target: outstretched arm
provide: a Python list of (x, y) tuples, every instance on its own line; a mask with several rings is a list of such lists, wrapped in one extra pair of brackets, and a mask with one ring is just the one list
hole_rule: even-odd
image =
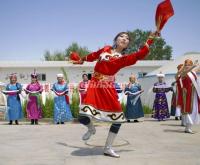
[(149, 52), (149, 48), (152, 43), (153, 43), (153, 39), (157, 36), (159, 35), (155, 32), (151, 34), (142, 48), (139, 49), (139, 51), (128, 55), (124, 55), (121, 59), (120, 61), (121, 61), (123, 67), (135, 64), (138, 60), (142, 60), (143, 59), (147, 56)]
[[(187, 73), (191, 71), (195, 68), (197, 67), (198, 69), (199, 63), (198, 65), (198, 60), (197, 60), (193, 63), (195, 64), (190, 67), (191, 68), (186, 69), (184, 65), (183, 67), (179, 73), (178, 75), (177, 73), (177, 77), (179, 75), (182, 77), (184, 77)], [(196, 70), (195, 69), (195, 71), (196, 71)]]
[(99, 51), (93, 52), (80, 59), (80, 61), (78, 61), (72, 62), (75, 64), (83, 64), (84, 61), (91, 62), (92, 62), (98, 59), (100, 55), (104, 52), (110, 52), (111, 50), (111, 46), (105, 46), (104, 48), (97, 50)]

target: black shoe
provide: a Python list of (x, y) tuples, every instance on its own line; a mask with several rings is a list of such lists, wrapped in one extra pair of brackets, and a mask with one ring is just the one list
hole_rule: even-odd
[(19, 125), (18, 120), (15, 120), (15, 124), (18, 125)]
[(130, 120), (127, 120), (127, 122), (130, 122)]
[(134, 120), (135, 123), (140, 122), (138, 120)]
[(175, 120), (179, 120), (178, 117), (175, 117)]
[(12, 120), (10, 120), (9, 125), (12, 125)]
[(61, 122), (61, 124), (64, 124), (64, 122)]
[(182, 120), (182, 117), (180, 115), (179, 119)]
[(31, 125), (34, 125), (34, 119), (31, 119)]
[(38, 119), (35, 119), (35, 124), (38, 125)]
[(60, 124), (58, 121), (56, 124)]

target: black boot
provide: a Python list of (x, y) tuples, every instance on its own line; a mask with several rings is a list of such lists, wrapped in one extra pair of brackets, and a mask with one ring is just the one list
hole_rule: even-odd
[(12, 120), (10, 120), (9, 125), (12, 125)]
[(15, 124), (18, 125), (19, 125), (18, 120), (15, 120)]
[(61, 122), (61, 124), (64, 124), (64, 122)]
[(138, 120), (134, 120), (135, 123), (140, 122)]
[(34, 125), (34, 119), (31, 119), (31, 125)]
[(178, 117), (175, 117), (175, 120), (179, 120)]
[(35, 124), (38, 125), (38, 119), (35, 119)]

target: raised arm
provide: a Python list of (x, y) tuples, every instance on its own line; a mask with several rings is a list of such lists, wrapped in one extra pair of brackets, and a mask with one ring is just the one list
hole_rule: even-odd
[[(78, 61), (74, 61), (73, 64), (83, 64), (84, 61), (91, 62), (92, 62), (98, 59), (100, 55), (104, 52), (110, 52), (112, 47), (110, 46), (105, 46), (104, 48), (97, 50), (99, 51), (93, 52), (91, 53), (82, 58)], [(75, 52), (70, 53), (72, 54)], [(75, 53), (76, 55), (78, 54), (76, 53)]]
[(103, 48), (98, 50), (98, 51), (91, 53), (88, 55), (82, 58), (83, 61), (87, 61), (90, 62), (94, 61), (98, 59), (101, 53), (102, 54), (104, 52), (109, 52), (111, 50), (111, 46), (106, 46)]
[(194, 66), (193, 64), (190, 68), (186, 69), (185, 70), (185, 65), (179, 74), (181, 77), (184, 77), (187, 73), (191, 71), (198, 66), (198, 61), (195, 61)]

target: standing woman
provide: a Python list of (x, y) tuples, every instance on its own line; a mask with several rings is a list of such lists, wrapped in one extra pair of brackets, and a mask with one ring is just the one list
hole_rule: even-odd
[(9, 125), (13, 125), (12, 124), (14, 120), (16, 125), (20, 124), (18, 122), (19, 119), (23, 118), (23, 115), (21, 103), (19, 95), (20, 94), (22, 89), (22, 85), (21, 84), (17, 82), (17, 78), (16, 74), (11, 74), (10, 77), (10, 82), (6, 87), (6, 91), (3, 91), (4, 94), (8, 95), (7, 98), (7, 109), (6, 118), (9, 122)]
[(125, 93), (127, 96), (127, 103), (126, 107), (125, 116), (129, 123), (132, 120), (134, 120), (134, 122), (138, 122), (138, 118), (144, 117), (144, 114), (140, 97), (140, 94), (143, 92), (139, 83), (136, 82), (136, 78), (133, 74), (129, 79), (130, 82), (129, 83), (126, 87), (125, 89)]
[(35, 124), (37, 125), (38, 123), (38, 119), (41, 119), (42, 117), (42, 107), (41, 94), (43, 90), (42, 86), (39, 84), (38, 79), (38, 75), (36, 73), (32, 73), (34, 74), (31, 74), (31, 83), (29, 84), (28, 85), (25, 90), (27, 94), (29, 94), (27, 106), (26, 110), (27, 112), (27, 118), (31, 120), (31, 123), (32, 125)]
[(64, 124), (65, 121), (69, 121), (72, 120), (72, 116), (69, 105), (68, 94), (68, 87), (65, 81), (64, 82), (63, 74), (57, 74), (57, 80), (58, 80), (54, 85), (53, 83), (52, 91), (57, 95), (54, 98), (54, 123), (59, 124)]
[(88, 86), (89, 83), (88, 76), (87, 74), (83, 74), (82, 77), (83, 81), (80, 82), (78, 86), (78, 88), (80, 95), (80, 102), (81, 100), (80, 104), (82, 104), (84, 99), (85, 99)]
[(158, 121), (162, 121), (168, 119), (166, 118), (170, 118), (169, 110), (168, 105), (167, 98), (165, 93), (170, 91), (171, 90), (173, 89), (171, 87), (167, 87), (166, 82), (165, 84), (164, 79), (165, 75), (161, 73), (159, 74), (157, 74), (158, 80), (158, 82), (154, 84), (153, 91), (155, 94), (156, 92), (153, 108), (153, 118), (157, 119)]
[(200, 124), (200, 86), (196, 72), (194, 68), (198, 66), (199, 66), (198, 61), (195, 62), (197, 63), (193, 63), (193, 61), (189, 59), (187, 59), (184, 61), (184, 65), (180, 72), (180, 74), (182, 82), (182, 105), (182, 109), (181, 109), (186, 126), (185, 129), (185, 133), (189, 133), (193, 134), (194, 133), (192, 130), (192, 125), (196, 124)]
[[(121, 125), (121, 123), (126, 121), (120, 104), (114, 84), (114, 77), (117, 72), (121, 69), (127, 66), (135, 64), (139, 60), (144, 59), (149, 52), (149, 47), (153, 41), (152, 42), (152, 38), (156, 36), (157, 33), (153, 33), (149, 38), (145, 44), (138, 52), (127, 55), (123, 55), (124, 50), (126, 50), (130, 42), (130, 38), (128, 32), (120, 32), (114, 39), (114, 46), (106, 46), (103, 48), (84, 57), (78, 61), (75, 61), (74, 64), (83, 64), (84, 61), (91, 62), (97, 60), (94, 70), (93, 76), (89, 84), (85, 99), (80, 109), (79, 115), (79, 121), (87, 127), (88, 131), (83, 135), (82, 140), (88, 140), (91, 136), (91, 135), (95, 134), (96, 130), (91, 120), (93, 118), (102, 121), (111, 122), (112, 124), (109, 131), (104, 150), (104, 155), (115, 157), (121, 157), (112, 149), (112, 145)], [(71, 58), (76, 56), (76, 54), (72, 52)]]

